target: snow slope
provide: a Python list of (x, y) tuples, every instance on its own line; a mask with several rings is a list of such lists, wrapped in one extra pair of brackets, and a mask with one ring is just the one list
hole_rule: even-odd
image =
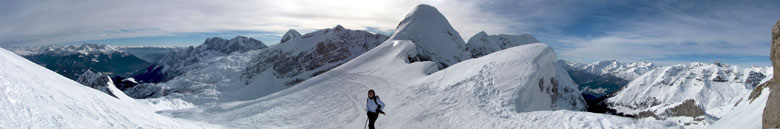
[(639, 77), (617, 92), (615, 96), (606, 100), (610, 107), (620, 113), (633, 114), (637, 114), (644, 111), (648, 111), (654, 114), (662, 117), (667, 116), (678, 116), (673, 112), (667, 110), (679, 105), (686, 100), (694, 100), (696, 105), (705, 113), (700, 115), (710, 116), (719, 118), (732, 109), (731, 107), (738, 101), (747, 99), (741, 96), (747, 96), (758, 84), (768, 81), (772, 75), (772, 67), (754, 67), (742, 68), (738, 66), (731, 66), (717, 62), (713, 64), (697, 63), (693, 63), (685, 65), (676, 65), (657, 68)]
[(0, 128), (218, 128), (219, 126), (187, 120), (172, 118), (153, 113), (155, 110), (138, 103), (133, 100), (119, 99), (112, 97), (101, 92), (79, 84), (56, 73), (31, 62), (5, 49), (0, 49), (0, 86), (0, 114)]
[[(746, 129), (758, 129), (762, 128), (762, 120), (763, 110), (765, 107), (771, 90), (767, 85), (766, 88), (757, 88), (752, 92), (758, 92), (755, 98), (750, 98), (750, 96), (741, 96), (743, 99), (734, 104), (733, 108), (730, 112), (726, 113), (717, 121), (712, 124), (707, 128), (716, 129), (733, 129), (737, 128)], [(761, 85), (768, 84), (765, 83)]]

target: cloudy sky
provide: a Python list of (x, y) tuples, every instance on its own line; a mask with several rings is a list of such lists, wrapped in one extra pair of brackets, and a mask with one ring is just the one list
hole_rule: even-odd
[(237, 35), (249, 36), (270, 44), (278, 43), (281, 35), (289, 29), (295, 29), (303, 33), (325, 28), (330, 28), (339, 24), (349, 29), (367, 30), (372, 32), (390, 34), (407, 13), (418, 4), (429, 4), (437, 7), (465, 39), (483, 30), (490, 34), (532, 34), (540, 40), (554, 47), (561, 59), (579, 62), (588, 62), (600, 60), (639, 61), (649, 61), (661, 64), (673, 64), (693, 62), (712, 62), (716, 60), (732, 64), (770, 66), (769, 58), (770, 28), (780, 17), (780, 0), (719, 1), (709, 0), (705, 1), (689, 0), (655, 1), (543, 0), (492, 0), (488, 1), (430, 0), (407, 1), (401, 0), (275, 0), (244, 1), (206, 0), (159, 0), (155, 1), (133, 0), (118, 1), (96, 0), (58, 0), (54, 1), (10, 0), (0, 0), (0, 46), (23, 46), (34, 45), (96, 43), (127, 46), (148, 45), (180, 46), (197, 45), (209, 37), (231, 38)]

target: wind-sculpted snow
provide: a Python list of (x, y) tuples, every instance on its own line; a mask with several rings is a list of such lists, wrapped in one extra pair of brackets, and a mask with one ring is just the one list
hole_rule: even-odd
[(188, 128), (217, 128), (218, 126), (181, 119), (171, 118), (154, 113), (156, 110), (134, 100), (118, 99), (96, 90), (82, 85), (56, 73), (31, 62), (4, 49), (0, 49), (0, 86), (0, 115), (0, 128)]

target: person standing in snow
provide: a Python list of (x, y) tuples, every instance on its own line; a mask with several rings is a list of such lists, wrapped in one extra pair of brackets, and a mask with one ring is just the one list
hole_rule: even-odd
[(381, 110), (386, 106), (384, 104), (379, 97), (375, 95), (375, 93), (373, 89), (372, 89), (368, 91), (368, 97), (366, 105), (367, 109), (367, 114), (369, 123), (368, 124), (369, 129), (375, 129), (374, 124), (380, 113), (382, 114), (386, 114)]

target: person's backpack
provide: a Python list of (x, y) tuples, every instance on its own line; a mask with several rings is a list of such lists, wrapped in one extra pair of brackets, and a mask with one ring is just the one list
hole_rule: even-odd
[(376, 95), (375, 98), (373, 100), (377, 106), (376, 110), (378, 114), (379, 113), (382, 113), (381, 108), (382, 105), (378, 104), (377, 99), (379, 99), (378, 95), (377, 97)]

